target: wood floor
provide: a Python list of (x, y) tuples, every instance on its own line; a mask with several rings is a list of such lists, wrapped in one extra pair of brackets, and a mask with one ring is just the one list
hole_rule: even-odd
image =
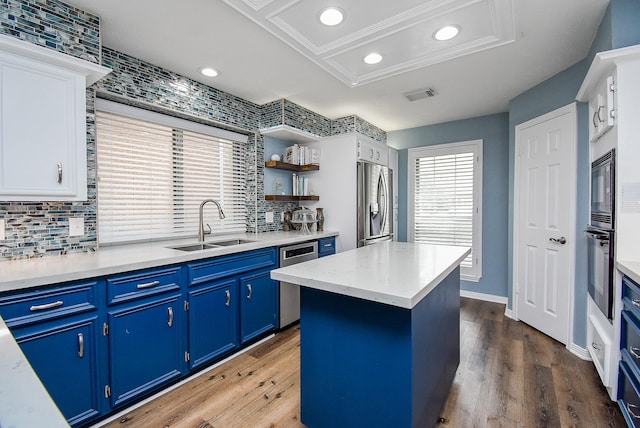
[[(562, 345), (524, 324), (504, 317), (504, 305), (462, 298), (461, 303), (461, 361), (448, 400), (443, 409), (439, 428), (476, 427), (590, 427), (626, 427), (625, 422), (616, 404), (609, 400), (592, 363), (575, 357)], [(269, 341), (109, 423), (106, 427), (221, 427), (304, 427), (299, 418), (299, 328), (295, 326), (279, 334)]]

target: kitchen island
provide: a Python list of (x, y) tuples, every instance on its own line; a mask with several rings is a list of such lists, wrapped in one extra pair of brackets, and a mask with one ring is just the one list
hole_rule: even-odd
[(386, 242), (271, 271), (271, 278), (301, 285), (301, 420), (310, 428), (344, 426), (393, 427), (435, 427), (459, 363), (459, 264), (470, 253), (468, 248), (392, 242)]

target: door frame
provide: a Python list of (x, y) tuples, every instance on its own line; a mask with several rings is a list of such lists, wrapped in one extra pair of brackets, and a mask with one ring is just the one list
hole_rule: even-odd
[(513, 309), (513, 318), (518, 321), (518, 295), (520, 291), (518, 280), (519, 267), (518, 263), (520, 246), (519, 225), (521, 215), (519, 206), (520, 164), (519, 148), (522, 130), (568, 113), (570, 114), (571, 122), (570, 150), (571, 154), (569, 161), (570, 190), (569, 203), (569, 229), (567, 233), (569, 252), (569, 300), (566, 349), (573, 350), (573, 333), (575, 304), (576, 232), (577, 188), (577, 107), (575, 102), (515, 126), (514, 192), (513, 241), (513, 270), (512, 275), (513, 293), (512, 297)]

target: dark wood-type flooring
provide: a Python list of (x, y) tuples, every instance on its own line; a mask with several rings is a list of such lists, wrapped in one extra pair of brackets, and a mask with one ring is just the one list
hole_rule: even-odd
[[(616, 404), (609, 400), (592, 363), (572, 355), (564, 346), (525, 324), (504, 317), (504, 305), (461, 298), (461, 361), (448, 399), (441, 413), (439, 428), (465, 427), (626, 427), (625, 422)], [(299, 419), (299, 327), (295, 326), (247, 352), (109, 423), (106, 427), (190, 427), (194, 428), (277, 427), (303, 427)]]

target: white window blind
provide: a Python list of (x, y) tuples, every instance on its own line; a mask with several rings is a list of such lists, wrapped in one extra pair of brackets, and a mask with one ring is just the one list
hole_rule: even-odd
[(206, 199), (217, 199), (221, 204), (226, 217), (221, 221), (214, 206), (208, 205), (205, 209), (205, 223), (210, 224), (215, 233), (244, 232), (246, 219), (244, 143), (246, 136), (102, 100), (96, 103), (97, 159), (98, 239), (101, 244), (119, 243), (196, 236), (198, 229), (198, 211), (200, 203)]
[(461, 278), (478, 281), (481, 275), (481, 221), (482, 167), (481, 159), (482, 149), (482, 140), (476, 141), (423, 147), (409, 150), (409, 159), (411, 170), (410, 184), (412, 188), (410, 194), (412, 205), (410, 213), (410, 241), (435, 244), (471, 247), (471, 253), (461, 264)]

